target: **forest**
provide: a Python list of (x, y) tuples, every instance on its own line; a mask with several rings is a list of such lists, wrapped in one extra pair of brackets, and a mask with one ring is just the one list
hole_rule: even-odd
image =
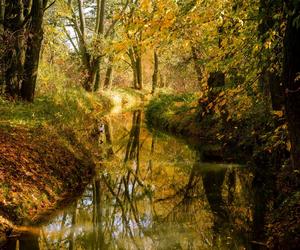
[(101, 249), (189, 249), (252, 250), (261, 249), (288, 250), (299, 249), (300, 239), (300, 0), (57, 0), (0, 0), (0, 250)]

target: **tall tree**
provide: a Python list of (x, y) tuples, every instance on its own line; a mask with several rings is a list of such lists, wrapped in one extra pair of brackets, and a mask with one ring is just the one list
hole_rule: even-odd
[(42, 28), (44, 13), (47, 8), (48, 0), (39, 0), (25, 1), (19, 0), (7, 1), (1, 0), (1, 12), (5, 15), (0, 15), (3, 22), (3, 35), (6, 42), (5, 46), (4, 61), (4, 73), (5, 91), (8, 96), (14, 99), (21, 97), (23, 100), (32, 102), (34, 98), (39, 60), (39, 56), (43, 37), (43, 28)]
[(154, 54), (154, 68), (152, 78), (152, 89), (151, 93), (154, 94), (157, 87), (158, 81), (159, 64), (159, 61), (157, 52), (155, 49)]
[(42, 1), (40, 0), (33, 0), (30, 14), (31, 16), (31, 21), (29, 22), (27, 30), (28, 34), (27, 45), (24, 66), (24, 76), (23, 81), (21, 87), (21, 95), (22, 99), (28, 101), (32, 102), (34, 98), (35, 91), (37, 78), (38, 67), (39, 63), (40, 53), (43, 37), (43, 28), (42, 28), (44, 13), (47, 4), (47, 0)]
[(285, 105), (286, 115), (288, 123), (288, 127), (289, 135), (291, 142), (291, 148), (292, 164), (295, 169), (300, 169), (300, 114), (299, 110), (300, 104), (300, 48), (299, 44), (300, 40), (300, 23), (299, 19), (300, 15), (300, 1), (286, 1), (287, 5), (288, 13), (288, 18), (285, 36), (284, 47), (283, 81), (285, 92)]
[[(80, 56), (83, 71), (87, 74), (83, 86), (88, 91), (97, 91), (100, 86), (100, 68), (101, 62), (106, 53), (105, 41), (114, 33), (114, 28), (119, 20), (112, 17), (106, 18), (109, 6), (105, 0), (93, 0), (89, 1), (77, 0), (76, 1), (68, 0), (66, 2), (71, 13), (71, 15), (66, 15), (64, 25), (70, 27), (70, 29), (63, 28), (69, 41), (73, 47), (75, 52)], [(114, 4), (109, 2), (112, 6), (116, 7), (115, 11), (121, 13), (125, 11), (129, 1), (121, 1), (117, 4), (117, 8)], [(75, 38), (70, 35), (75, 32)]]
[(5, 8), (5, 0), (0, 0), (0, 95), (3, 91), (4, 83), (4, 62), (3, 57), (5, 48), (4, 43), (5, 43), (3, 34), (4, 36), (3, 30), (4, 32), (4, 25), (3, 27), (4, 22)]

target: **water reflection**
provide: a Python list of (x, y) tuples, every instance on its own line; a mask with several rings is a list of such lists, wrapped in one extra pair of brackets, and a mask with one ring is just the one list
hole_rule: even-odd
[(156, 249), (253, 249), (251, 242), (255, 240), (253, 231), (255, 202), (257, 193), (253, 192), (253, 177), (247, 169), (238, 166), (222, 164), (206, 164), (202, 163), (198, 153), (192, 150), (185, 144), (172, 138), (149, 133), (143, 126), (143, 113), (138, 110), (130, 113), (108, 117), (103, 120), (104, 130), (99, 135), (99, 145), (103, 150), (104, 157), (93, 181), (87, 188), (81, 198), (68, 209), (63, 211), (46, 225), (33, 232), (22, 235), (18, 241), (12, 239), (8, 249)]

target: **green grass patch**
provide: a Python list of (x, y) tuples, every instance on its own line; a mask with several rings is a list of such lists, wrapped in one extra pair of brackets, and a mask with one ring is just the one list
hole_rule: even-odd
[(43, 125), (53, 125), (58, 126), (66, 125), (79, 126), (85, 120), (87, 116), (93, 115), (94, 116), (101, 115), (110, 108), (111, 104), (109, 99), (104, 96), (99, 97), (81, 90), (69, 90), (50, 95), (37, 97), (33, 103), (13, 102), (6, 101), (2, 97), (0, 100), (0, 125), (4, 126), (8, 125), (13, 127), (17, 126), (36, 127)]
[(146, 115), (147, 124), (151, 126), (160, 127), (158, 128), (164, 129), (167, 127), (173, 127), (176, 131), (175, 127), (179, 124), (179, 121), (183, 119), (186, 120), (194, 119), (195, 115), (197, 107), (197, 98), (196, 94), (190, 93), (179, 94), (181, 95), (167, 94), (159, 94), (154, 97), (147, 106)]

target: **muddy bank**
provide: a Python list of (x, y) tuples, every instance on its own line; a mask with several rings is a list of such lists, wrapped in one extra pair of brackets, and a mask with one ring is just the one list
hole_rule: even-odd
[(58, 135), (42, 129), (30, 129), (22, 128), (0, 127), (0, 216), (2, 224), (1, 228), (0, 243), (3, 243), (10, 234), (12, 229), (17, 231), (22, 226), (29, 226), (40, 223), (52, 214), (57, 207), (65, 206), (77, 196), (81, 194), (92, 175), (94, 166), (89, 154), (77, 146), (67, 145), (63, 139)]

